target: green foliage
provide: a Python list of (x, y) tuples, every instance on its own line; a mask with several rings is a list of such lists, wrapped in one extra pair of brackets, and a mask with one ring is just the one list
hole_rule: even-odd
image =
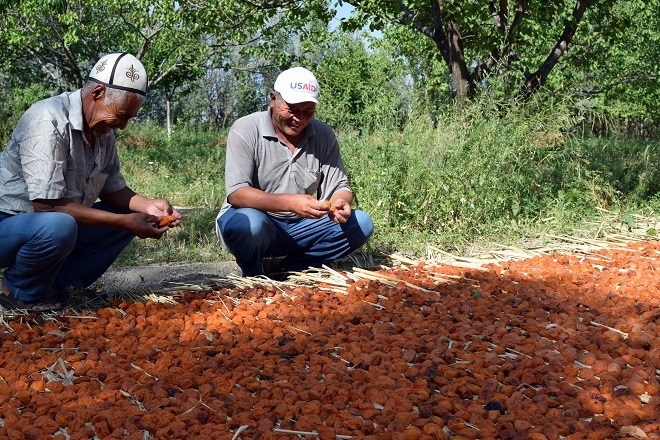
[[(415, 38), (392, 41), (403, 52), (407, 52), (412, 64), (418, 63), (417, 58), (421, 57), (424, 64), (428, 67), (432, 65), (431, 58), (444, 62), (444, 79), (451, 82), (452, 90), (459, 97), (470, 95), (490, 77), (504, 78), (514, 86), (513, 91), (522, 91), (530, 88), (529, 78), (533, 75), (543, 84), (556, 62), (548, 56), (562, 34), (568, 45), (583, 15), (574, 13), (577, 5), (599, 9), (607, 9), (615, 1), (583, 2), (568, 0), (548, 2), (432, 2), (417, 0), (403, 2), (392, 0), (350, 0), (342, 3), (348, 3), (356, 7), (356, 13), (345, 23), (346, 27), (353, 29), (366, 25), (381, 31), (387, 31), (392, 27), (405, 29), (429, 41), (430, 45), (420, 46), (418, 42), (410, 44)], [(421, 73), (425, 75), (440, 73), (433, 69)], [(410, 72), (414, 77), (418, 72)], [(439, 79), (432, 82), (445, 82)]]
[(62, 91), (80, 87), (86, 79), (89, 70), (100, 56), (112, 52), (127, 51), (136, 55), (144, 64), (149, 76), (150, 88), (159, 86), (171, 93), (173, 89), (192, 79), (200, 77), (203, 72), (202, 67), (212, 51), (202, 40), (201, 27), (184, 9), (169, 2), (140, 0), (109, 0), (102, 2), (82, 0), (42, 2), (35, 0), (21, 1), (5, 9), (3, 25), (0, 29), (0, 54), (6, 70), (21, 83), (37, 80), (44, 81)]
[[(413, 107), (436, 118), (452, 101), (457, 82), (468, 81), (471, 90), (499, 98), (514, 96), (531, 73), (543, 65), (559, 35), (572, 21), (576, 0), (549, 2), (431, 2), (416, 0), (403, 3), (393, 0), (332, 2), (327, 0), (258, 2), (204, 0), (171, 2), (141, 0), (94, 2), (87, 0), (30, 0), (3, 4), (0, 31), (0, 71), (16, 90), (38, 83), (54, 94), (80, 86), (98, 56), (113, 51), (131, 51), (144, 61), (153, 91), (140, 118), (163, 122), (168, 102), (178, 123), (215, 128), (228, 126), (235, 118), (258, 108), (278, 71), (296, 64), (311, 67), (318, 75), (331, 104), (319, 107), (319, 115), (334, 125), (367, 131), (383, 126), (402, 129)], [(579, 2), (589, 5), (573, 39), (550, 75), (544, 76), (545, 96), (578, 96), (577, 110), (585, 115), (593, 130), (600, 134), (613, 130), (648, 137), (656, 135), (660, 116), (658, 104), (660, 0), (622, 1)], [(329, 31), (327, 26), (338, 3), (348, 3), (358, 7), (342, 28)], [(452, 56), (447, 35), (449, 24), (456, 27), (463, 48)], [(378, 31), (383, 37), (369, 40), (340, 29), (363, 30), (365, 25)], [(465, 67), (457, 70), (453, 60)]]
[[(332, 5), (325, 0), (273, 2), (213, 1), (147, 2), (142, 0), (95, 2), (87, 0), (31, 0), (3, 5), (0, 32), (0, 137), (3, 148), (20, 116), (31, 103), (79, 85), (98, 55), (124, 49), (141, 55), (154, 86), (147, 105), (129, 129), (118, 133), (124, 172), (131, 187), (146, 195), (168, 197), (176, 206), (203, 206), (205, 213), (192, 215), (190, 224), (172, 233), (159, 257), (167, 261), (193, 257), (186, 251), (201, 245), (214, 250), (201, 252), (206, 259), (219, 252), (212, 229), (214, 213), (224, 197), (224, 137), (220, 133), (238, 117), (261, 108), (277, 72), (296, 64), (312, 68), (322, 86), (317, 116), (337, 128), (359, 206), (373, 214), (377, 225), (375, 242), (418, 243), (437, 240), (470, 240), (540, 224), (569, 228), (602, 207), (627, 210), (636, 207), (659, 210), (658, 105), (660, 0), (592, 2), (569, 48), (546, 81), (542, 94), (524, 108), (508, 104), (528, 74), (542, 63), (570, 17), (576, 1), (530, 2), (518, 25), (512, 27), (516, 2), (445, 2), (439, 22), (432, 22), (434, 2), (406, 1), (413, 15), (406, 15), (398, 1), (350, 1), (360, 8), (346, 23), (348, 29), (362, 29), (364, 23), (382, 32), (383, 39), (370, 39), (361, 34), (327, 30)], [(459, 24), (464, 45), (463, 56), (478, 92), (474, 101), (454, 107), (451, 92), (454, 87), (443, 46), (431, 37), (444, 33), (449, 19)], [(171, 101), (175, 124), (172, 138), (156, 124), (164, 120), (166, 100)], [(134, 262), (158, 253), (150, 241), (136, 241)], [(499, 16), (510, 21), (498, 28), (488, 5), (508, 6)], [(647, 139), (640, 141), (616, 137), (616, 132)]]
[(597, 173), (611, 188), (616, 193), (629, 199), (629, 203), (643, 203), (653, 196), (660, 193), (660, 150), (656, 141), (635, 140), (619, 138), (591, 138), (580, 141), (581, 160), (587, 170)]
[(43, 83), (33, 83), (23, 87), (12, 86), (8, 81), (4, 81), (0, 75), (0, 151), (4, 149), (8, 141), (15, 126), (25, 111), (36, 101), (51, 96), (50, 92)]
[(120, 157), (122, 161), (122, 171), (130, 187), (136, 191), (150, 197), (165, 197), (177, 206), (190, 206), (219, 207), (224, 197), (224, 167), (226, 138), (217, 132), (197, 130), (181, 131), (177, 129), (169, 140), (166, 131), (154, 125), (146, 124), (131, 124), (130, 128), (118, 133), (118, 145)]
[[(654, 136), (660, 123), (660, 89), (657, 84), (660, 77), (660, 32), (660, 0), (636, 0), (635, 1), (617, 2), (609, 9), (589, 11), (584, 27), (566, 61), (570, 68), (557, 74), (558, 80), (551, 87), (560, 93), (565, 93), (571, 86), (573, 94), (581, 98), (578, 108), (590, 116), (594, 130), (600, 133), (617, 132), (637, 136)], [(601, 120), (593, 118), (601, 115)]]
[[(264, 109), (267, 95), (267, 89), (264, 85), (260, 74), (240, 69), (230, 69), (208, 68), (200, 79), (189, 85), (190, 89), (185, 98), (174, 102), (171, 108), (173, 121), (183, 127), (219, 130), (227, 129), (237, 118), (255, 111)], [(164, 108), (160, 105), (150, 105), (148, 118), (162, 123), (165, 119)], [(229, 64), (237, 66), (244, 65), (248, 60), (236, 53), (231, 55)], [(156, 97), (155, 102), (165, 102)]]
[(365, 39), (350, 35), (344, 34), (337, 37), (329, 47), (323, 50), (315, 70), (315, 74), (320, 84), (321, 94), (317, 117), (335, 127), (371, 131), (377, 130), (383, 127), (402, 127), (408, 116), (408, 95), (405, 85), (405, 75), (401, 65), (389, 56), (385, 48), (367, 48)]
[[(4, 22), (0, 32), (0, 56), (15, 82), (23, 83), (37, 81), (46, 82), (60, 91), (80, 86), (86, 74), (101, 53), (107, 53), (107, 49), (114, 48), (111, 42), (121, 42), (122, 28), (116, 25), (116, 20), (107, 20), (107, 16), (117, 16), (100, 3), (94, 3), (95, 8), (88, 0), (81, 0), (69, 2), (28, 0), (16, 3), (6, 9), (3, 15)], [(105, 47), (101, 42), (107, 41)]]
[[(650, 214), (660, 212), (660, 192), (658, 188), (658, 142), (626, 143), (614, 138), (582, 139), (572, 136), (570, 126), (576, 123), (567, 107), (558, 104), (545, 110), (480, 102), (462, 108), (460, 112), (447, 112), (434, 124), (427, 115), (420, 114), (401, 131), (383, 130), (371, 133), (339, 132), (340, 146), (356, 197), (356, 207), (370, 212), (376, 225), (375, 234), (366, 249), (408, 252), (422, 255), (427, 244), (445, 247), (488, 241), (503, 241), (524, 237), (530, 230), (566, 233), (583, 228), (584, 222), (599, 215), (601, 208), (621, 212), (621, 224), (625, 226), (627, 217), (636, 213)], [(120, 132), (119, 147), (125, 176), (133, 189), (148, 196), (169, 198), (178, 208), (200, 208), (185, 211), (183, 226), (172, 231), (161, 241), (135, 240), (122, 256), (122, 264), (142, 264), (159, 262), (208, 261), (231, 259), (218, 242), (214, 229), (214, 218), (224, 197), (224, 135), (213, 131), (177, 130), (169, 141), (164, 130), (149, 124), (133, 124), (124, 132)], [(650, 238), (658, 232), (651, 226), (647, 232)]]
[[(601, 160), (614, 149), (614, 143), (602, 140), (609, 147), (600, 151), (593, 150), (590, 143), (571, 138), (566, 128), (574, 122), (566, 108), (558, 105), (545, 111), (529, 111), (525, 108), (498, 106), (482, 102), (464, 108), (459, 112), (449, 113), (439, 120), (435, 129), (428, 118), (416, 118), (402, 133), (384, 132), (365, 137), (342, 137), (342, 149), (360, 207), (374, 214), (377, 233), (422, 235), (431, 241), (458, 235), (468, 241), (499, 232), (505, 234), (512, 228), (549, 218), (561, 225), (573, 225), (596, 212), (599, 207), (618, 206), (626, 196), (637, 194), (635, 201), (645, 200), (658, 189), (647, 182), (650, 175), (657, 175), (657, 154), (644, 154), (632, 149), (626, 157), (612, 155), (612, 161)], [(617, 187), (610, 179), (612, 173), (621, 174), (621, 178), (640, 182), (638, 186)], [(614, 163), (615, 157), (628, 165), (620, 166)]]

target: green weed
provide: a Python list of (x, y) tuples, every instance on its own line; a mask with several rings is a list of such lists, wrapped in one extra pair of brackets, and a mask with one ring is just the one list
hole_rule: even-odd
[[(586, 139), (575, 136), (570, 129), (576, 124), (567, 108), (556, 106), (543, 110), (511, 107), (484, 102), (461, 108), (433, 121), (421, 115), (401, 131), (387, 130), (360, 134), (356, 131), (338, 133), (344, 161), (356, 198), (356, 207), (371, 213), (376, 227), (374, 235), (365, 248), (367, 252), (401, 252), (423, 257), (427, 244), (446, 249), (462, 249), (476, 244), (521, 242), (541, 232), (570, 234), (601, 214), (600, 208), (624, 212), (647, 209), (658, 213), (660, 155), (657, 141), (631, 142), (618, 139)], [(169, 140), (164, 129), (153, 125), (134, 124), (119, 137), (124, 174), (133, 189), (148, 196), (168, 198), (175, 206), (198, 208), (185, 212), (184, 223), (160, 240), (135, 240), (116, 264), (139, 264), (193, 261), (218, 261), (232, 258), (220, 245), (214, 230), (214, 220), (224, 196), (225, 134), (208, 131), (176, 131)]]

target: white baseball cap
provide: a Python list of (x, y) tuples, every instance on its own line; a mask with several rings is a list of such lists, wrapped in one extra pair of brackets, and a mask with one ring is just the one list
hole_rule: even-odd
[(277, 78), (274, 85), (274, 90), (280, 93), (285, 102), (293, 104), (304, 102), (311, 102), (318, 103), (319, 86), (315, 76), (308, 70), (302, 67), (295, 67), (286, 70), (280, 73)]
[(92, 69), (88, 79), (109, 87), (134, 92), (141, 95), (146, 95), (148, 83), (148, 79), (146, 71), (142, 63), (133, 55), (126, 53), (112, 53), (101, 58)]

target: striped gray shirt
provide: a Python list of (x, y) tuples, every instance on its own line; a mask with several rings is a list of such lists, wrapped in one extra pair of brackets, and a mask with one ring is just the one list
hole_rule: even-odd
[(91, 206), (101, 194), (114, 192), (124, 188), (127, 183), (122, 175), (113, 132), (97, 137), (92, 151), (83, 133), (82, 92), (78, 90), (40, 101), (31, 106), (21, 118), (6, 148), (0, 156), (0, 211), (15, 214), (33, 211), (32, 201), (36, 199), (69, 199), (86, 206)]

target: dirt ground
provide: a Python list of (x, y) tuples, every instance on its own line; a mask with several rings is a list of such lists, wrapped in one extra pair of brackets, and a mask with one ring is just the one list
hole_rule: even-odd
[(195, 263), (164, 266), (147, 266), (112, 268), (105, 273), (92, 287), (98, 290), (112, 294), (121, 293), (131, 291), (155, 291), (175, 288), (179, 286), (194, 285), (210, 279), (221, 279), (231, 275), (240, 276), (240, 268), (232, 261), (212, 263)]

